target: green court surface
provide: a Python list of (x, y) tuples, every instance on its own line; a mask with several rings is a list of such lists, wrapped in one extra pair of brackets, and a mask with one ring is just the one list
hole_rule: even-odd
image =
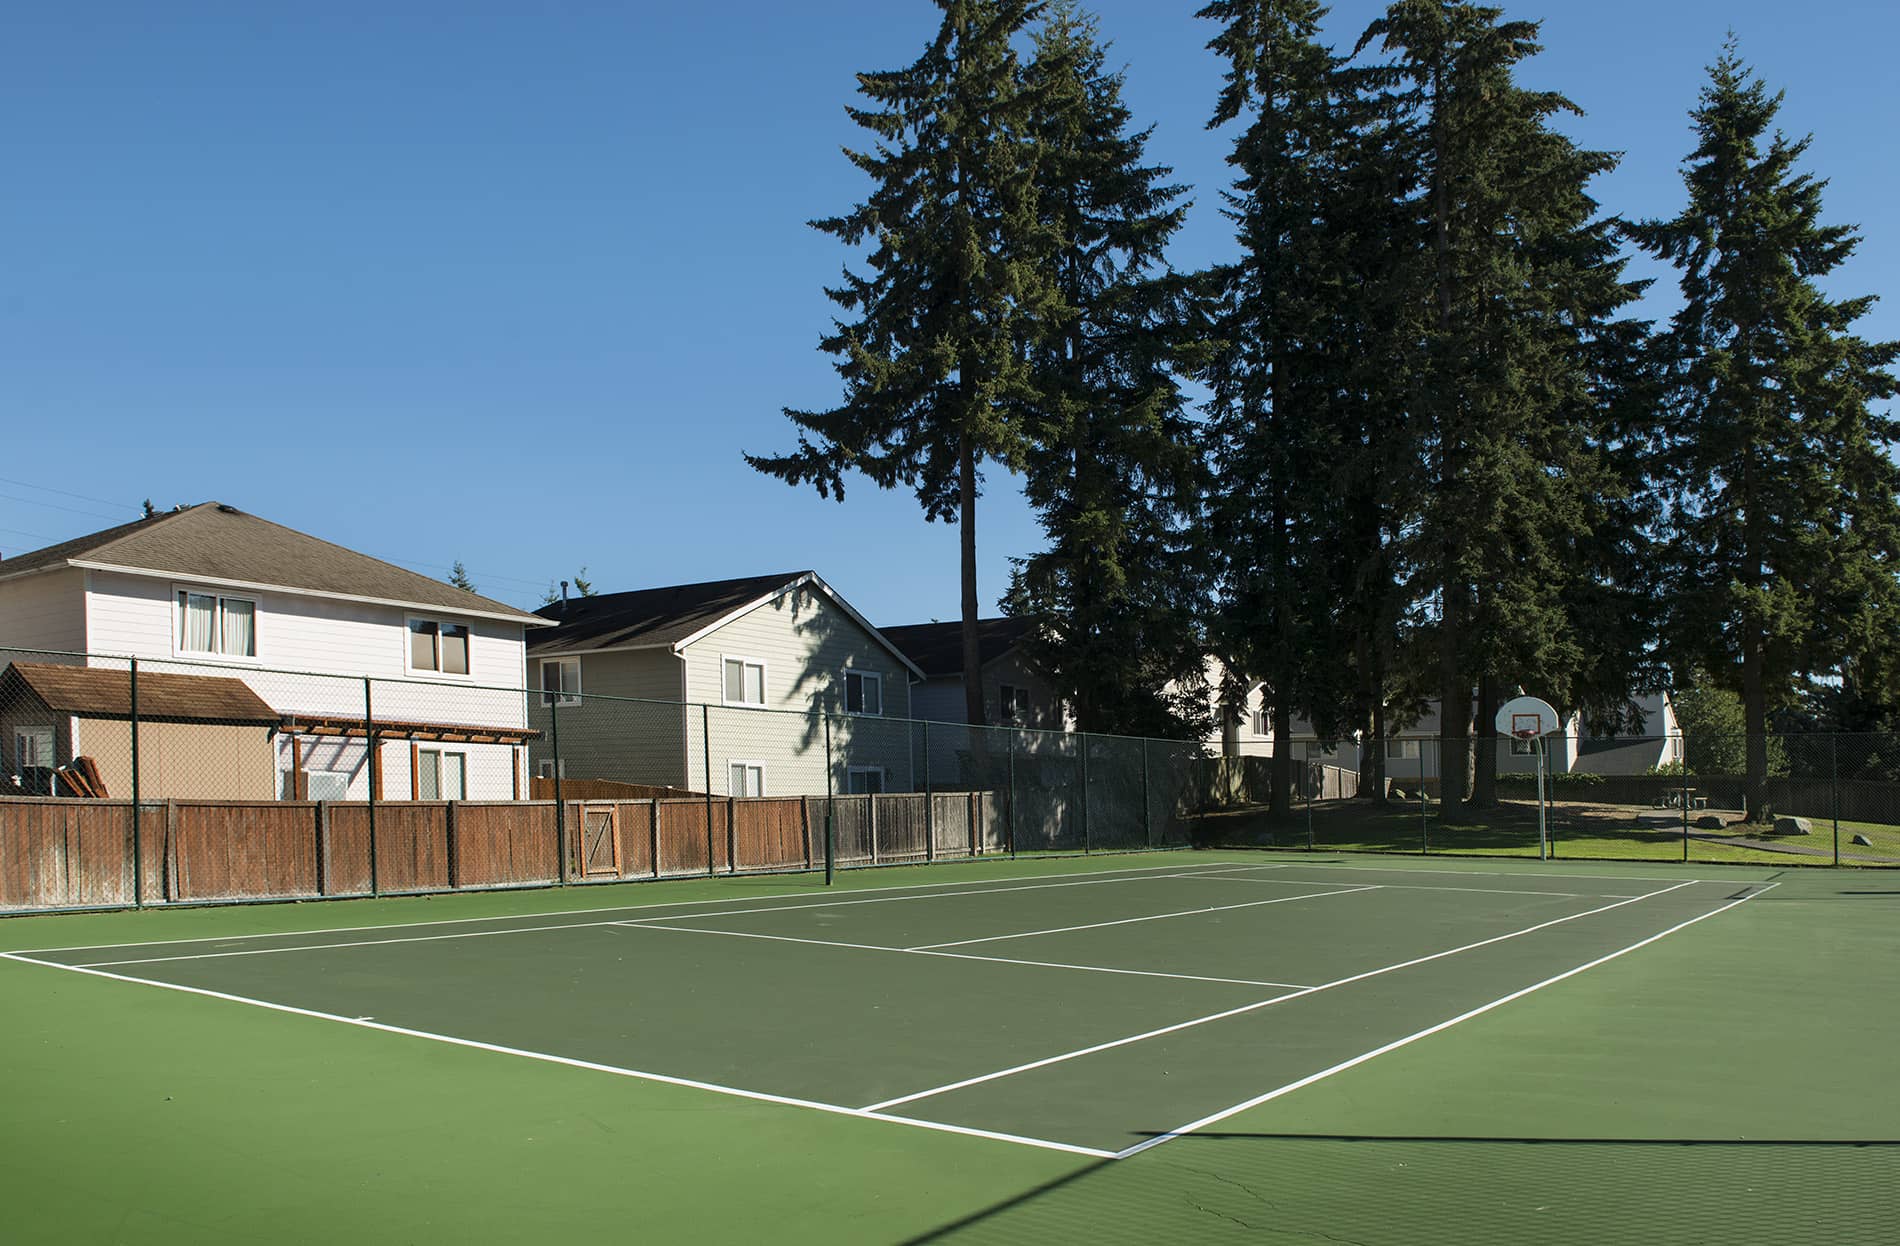
[(846, 874), (829, 890), (809, 877), (746, 878), (486, 896), (24, 919), (0, 924), (0, 1065), (10, 1072), (0, 1109), (0, 1214), (8, 1241), (1274, 1241), (1900, 1241), (1900, 991), (1900, 891), (1888, 875), (1688, 866), (1299, 857), (1225, 852), (964, 864)]

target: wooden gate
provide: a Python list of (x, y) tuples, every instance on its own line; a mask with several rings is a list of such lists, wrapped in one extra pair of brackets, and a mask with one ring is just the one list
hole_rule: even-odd
[(620, 849), (616, 806), (611, 804), (599, 805), (581, 805), (582, 868), (584, 877), (618, 876), (620, 872)]

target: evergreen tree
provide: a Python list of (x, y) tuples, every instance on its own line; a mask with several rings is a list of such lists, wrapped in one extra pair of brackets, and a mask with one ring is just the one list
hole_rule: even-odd
[(1119, 74), (1108, 71), (1095, 20), (1066, 2), (1055, 4), (1037, 36), (1025, 86), (1037, 103), (1032, 129), (1039, 148), (1039, 210), (1052, 251), (1046, 258), (1064, 313), (1030, 350), (1039, 398), (1026, 425), (1025, 490), (1049, 539), (1049, 549), (1019, 562), (1006, 603), (1010, 613), (1034, 621), (1024, 647), (1086, 731), (1176, 736), (1205, 720), (1205, 698), (1192, 696), (1202, 678), (1194, 578), (1186, 569), (1184, 522), (1197, 502), (1199, 462), (1182, 393), (1170, 370), (1180, 351), (1176, 284), (1162, 270), (1164, 248), (1184, 219), (1183, 190), (1167, 182), (1170, 170), (1143, 163), (1149, 131), (1132, 131)]
[(868, 102), (848, 112), (874, 139), (869, 149), (847, 153), (875, 184), (868, 198), (844, 215), (812, 223), (851, 247), (868, 247), (867, 274), (846, 271), (841, 285), (826, 292), (846, 315), (821, 342), (844, 382), (844, 402), (827, 411), (785, 411), (801, 432), (797, 449), (784, 456), (746, 456), (756, 469), (842, 500), (845, 472), (856, 469), (881, 488), (910, 487), (928, 519), (959, 524), (966, 711), (971, 724), (983, 720), (977, 623), (976, 505), (985, 461), (1020, 469), (1025, 459), (1024, 411), (1037, 404), (1025, 348), (1060, 307), (1041, 257), (1049, 253), (1038, 211), (1033, 106), (1011, 41), (1042, 13), (1036, 0), (935, 0), (944, 15), (938, 32), (919, 59), (903, 69), (859, 74), (859, 90)]
[(1851, 667), (1876, 670), (1892, 660), (1900, 562), (1900, 469), (1888, 455), (1900, 432), (1890, 413), (1872, 406), (1895, 393), (1896, 343), (1869, 343), (1852, 332), (1872, 298), (1830, 299), (1817, 284), (1851, 258), (1860, 238), (1855, 227), (1821, 222), (1823, 182), (1795, 170), (1810, 140), (1791, 141), (1771, 130), (1781, 102), (1742, 62), (1731, 39), (1715, 64), (1692, 117), (1699, 143), (1685, 165), (1688, 202), (1680, 216), (1631, 228), (1641, 247), (1680, 268), (1683, 305), (1668, 330), (1671, 394), (1665, 451), (1673, 574), (1665, 636), (1681, 667), (1700, 666), (1741, 694), (1749, 814), (1762, 816), (1770, 767), (1769, 716), (1791, 702), (1800, 673)]
[(1207, 432), (1210, 452), (1209, 547), (1213, 555), (1217, 605), (1210, 639), (1225, 668), (1262, 681), (1274, 742), (1268, 811), (1282, 816), (1291, 809), (1291, 720), (1296, 707), (1311, 699), (1311, 679), (1325, 664), (1313, 660), (1315, 600), (1321, 582), (1302, 563), (1327, 504), (1309, 490), (1317, 475), (1316, 448), (1330, 389), (1318, 337), (1329, 295), (1323, 240), (1324, 172), (1338, 117), (1332, 103), (1338, 61), (1317, 39), (1324, 8), (1317, 0), (1212, 0), (1197, 15), (1224, 25), (1208, 46), (1228, 62), (1211, 127), (1247, 120), (1227, 160), (1237, 174), (1225, 211), (1235, 225), (1243, 257), (1206, 275), (1217, 345), (1201, 376), (1210, 392)]
[(1523, 89), (1515, 80), (1515, 65), (1538, 51), (1536, 23), (1503, 21), (1500, 9), (1456, 0), (1397, 0), (1366, 34), (1394, 55), (1405, 84), (1424, 192), (1418, 205), (1430, 256), (1424, 348), (1407, 400), (1429, 485), (1413, 533), (1417, 558), (1435, 587), (1441, 765), (1446, 801), (1466, 796), (1474, 687), (1479, 744), (1474, 801), (1494, 800), (1495, 712), (1504, 685), (1521, 681), (1560, 696), (1589, 665), (1592, 645), (1582, 642), (1567, 594), (1598, 550), (1588, 544), (1593, 501), (1621, 489), (1601, 439), (1612, 397), (1599, 382), (1606, 341), (1629, 336), (1616, 314), (1638, 291), (1623, 278), (1611, 223), (1597, 218), (1587, 183), (1616, 163), (1612, 155), (1580, 149), (1551, 128), (1555, 115), (1578, 110), (1560, 95)]
[(453, 563), (448, 581), (453, 586), (469, 592), (477, 592), (476, 587), (469, 577), (462, 561), (458, 559)]

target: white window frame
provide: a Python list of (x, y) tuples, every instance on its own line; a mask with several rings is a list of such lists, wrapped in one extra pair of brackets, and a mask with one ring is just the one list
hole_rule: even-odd
[(13, 750), (11, 773), (23, 775), (27, 767), (25, 759), (25, 745), (29, 734), (37, 739), (43, 735), (49, 741), (48, 748), (54, 764), (34, 767), (51, 770), (57, 768), (58, 732), (56, 725), (35, 723), (20, 723), (15, 725), (12, 744)]
[[(416, 783), (419, 799), (456, 801), (468, 799), (469, 756), (467, 751), (441, 748), (418, 748), (416, 755), (417, 774)], [(445, 764), (449, 758), (459, 759), (462, 792), (458, 795), (443, 795), (443, 775), (446, 768)], [(420, 795), (422, 766), (425, 758), (433, 758), (436, 768), (436, 780), (437, 794), (431, 798)]]
[(1271, 733), (1267, 710), (1263, 707), (1251, 711), (1249, 715), (1249, 734), (1257, 738), (1267, 738)]
[[(846, 713), (861, 716), (883, 717), (885, 712), (885, 702), (883, 692), (884, 682), (881, 672), (856, 668), (849, 666), (844, 669), (845, 693), (844, 697)], [(850, 697), (850, 685), (853, 678), (874, 683), (878, 689), (877, 694), (878, 707), (875, 711), (862, 709), (854, 710), (849, 709)], [(862, 692), (859, 698), (862, 704)]]
[(1409, 760), (1414, 761), (1422, 759), (1418, 738), (1390, 738), (1387, 743), (1386, 760)]
[[(455, 680), (472, 680), (474, 675), (475, 628), (471, 623), (439, 616), (411, 614), (405, 616), (401, 639), (403, 647), (403, 669), (408, 676)], [(467, 671), (459, 673), (441, 670), (442, 660), (441, 631), (448, 627), (461, 628), (467, 637)], [(419, 623), (434, 624), (437, 628), (434, 645), (435, 668), (418, 667), (413, 664), (413, 626)]]
[[(541, 706), (573, 706), (583, 704), (584, 698), (581, 683), (581, 659), (577, 657), (555, 657), (536, 659), (541, 664), (537, 672), (540, 677), (539, 697)], [(546, 671), (551, 665), (564, 670), (571, 666), (573, 673), (573, 686), (571, 691), (567, 688), (564, 676), (560, 690), (552, 692), (546, 686)]]
[[(727, 776), (728, 796), (740, 798), (761, 797), (765, 796), (767, 791), (767, 766), (762, 760), (756, 760), (729, 758), (727, 764)], [(758, 784), (758, 791), (745, 796), (735, 791), (732, 781), (732, 771), (739, 768), (757, 772)]]
[[(543, 758), (537, 762), (535, 777), (545, 779), (551, 779), (556, 777), (556, 760)], [(558, 764), (559, 776), (563, 779), (567, 779), (566, 759), (561, 759)]]
[[(719, 687), (722, 705), (747, 708), (765, 708), (768, 702), (769, 673), (766, 662), (762, 659), (736, 654), (722, 654), (719, 669)], [(760, 701), (732, 700), (728, 695), (726, 676), (727, 664), (735, 662), (742, 664), (741, 689), (743, 694), (745, 681), (744, 668), (756, 667), (759, 671)]]
[[(888, 769), (880, 766), (848, 766), (847, 771), (846, 793), (852, 795), (879, 795), (888, 793)], [(852, 787), (852, 780), (861, 775), (874, 775), (878, 777), (879, 788), (876, 793), (858, 792)]]
[[(172, 615), (173, 647), (174, 656), (185, 658), (216, 658), (228, 661), (253, 663), (258, 661), (261, 648), (260, 622), (262, 613), (257, 596), (204, 588), (185, 583), (173, 583), (170, 603)], [(212, 633), (213, 648), (208, 650), (186, 648), (185, 600), (186, 595), (211, 598), (214, 602)], [(227, 601), (244, 602), (251, 607), (252, 633), (252, 652), (248, 654), (228, 654), (223, 651), (225, 623), (225, 605)]]

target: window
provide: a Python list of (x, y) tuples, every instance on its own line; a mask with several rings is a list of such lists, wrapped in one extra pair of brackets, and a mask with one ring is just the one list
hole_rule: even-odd
[(577, 705), (582, 702), (580, 678), (580, 659), (576, 658), (542, 659), (540, 666), (542, 694), (541, 700), (543, 705)]
[(251, 600), (183, 590), (177, 593), (178, 611), (178, 651), (188, 653), (203, 653), (239, 657), (256, 657), (256, 604)]
[(418, 751), (417, 797), (421, 800), (463, 800), (466, 796), (466, 754), (427, 749)]
[(723, 660), (722, 694), (725, 703), (731, 705), (764, 706), (765, 667), (763, 663), (749, 659), (728, 657)]
[[(556, 777), (556, 762), (549, 759), (539, 761), (537, 765), (537, 778), (550, 779)], [(564, 779), (567, 777), (566, 762), (564, 758), (559, 763), (559, 776)]]
[(729, 762), (729, 795), (736, 797), (758, 797), (764, 795), (764, 767), (759, 762)]
[(846, 669), (846, 709), (848, 713), (870, 715), (882, 715), (881, 675), (874, 672), (865, 672)]
[(847, 792), (854, 795), (861, 794), (875, 795), (884, 793), (885, 771), (879, 767), (850, 767), (847, 776)]
[(1002, 684), (1000, 690), (1000, 700), (1001, 720), (1005, 722), (1027, 722), (1031, 715), (1031, 697), (1028, 689), (1007, 684)]
[(1251, 734), (1257, 737), (1265, 737), (1270, 735), (1270, 729), (1267, 711), (1263, 708), (1252, 711), (1250, 722), (1250, 728)]
[(469, 628), (465, 625), (427, 620), (412, 620), (408, 623), (410, 652), (409, 666), (412, 671), (426, 671), (457, 675), (469, 675)]
[(1394, 760), (1417, 760), (1419, 756), (1419, 741), (1415, 739), (1392, 739), (1387, 742), (1387, 758)]
[(55, 733), (52, 727), (35, 727), (17, 727), (14, 740), (16, 771), (24, 772), (30, 769), (56, 769), (55, 748)]

